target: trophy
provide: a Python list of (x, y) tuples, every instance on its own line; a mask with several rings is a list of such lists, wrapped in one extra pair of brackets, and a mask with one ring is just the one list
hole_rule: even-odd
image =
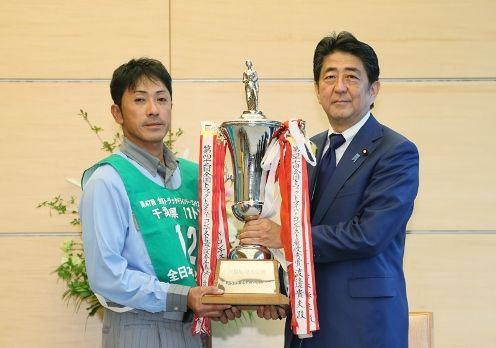
[[(259, 90), (257, 73), (253, 68), (252, 61), (246, 60), (246, 69), (243, 74), (243, 81), (245, 88), (247, 108), (237, 120), (223, 122), (220, 127), (220, 131), (227, 143), (233, 168), (234, 190), (234, 203), (232, 210), (235, 217), (242, 222), (259, 217), (264, 203), (263, 188), (265, 178), (261, 163), (270, 142), (273, 137), (282, 126), (282, 122), (268, 120), (258, 108), (258, 96)], [(215, 276), (214, 285), (226, 291), (223, 295), (205, 295), (202, 299), (202, 303), (219, 304), (230, 304), (247, 307), (259, 305), (288, 305), (288, 298), (279, 292), (278, 262), (274, 260), (272, 254), (268, 248), (260, 245), (238, 245), (230, 252), (228, 259), (218, 260)]]

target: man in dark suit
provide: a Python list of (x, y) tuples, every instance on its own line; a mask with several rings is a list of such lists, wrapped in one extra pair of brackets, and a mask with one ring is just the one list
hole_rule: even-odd
[[(374, 348), (406, 348), (408, 344), (408, 308), (403, 267), (403, 259), (407, 223), (411, 215), (418, 188), (418, 152), (416, 146), (403, 136), (378, 122), (370, 112), (380, 88), (378, 59), (373, 49), (346, 31), (323, 38), (317, 46), (314, 55), (314, 79), (317, 98), (328, 117), (331, 128), (311, 138), (317, 148), (317, 166), (308, 168), (314, 260), (320, 330), (315, 332), (313, 337), (301, 340), (290, 331), (288, 318), (286, 328), (285, 347)], [(248, 221), (240, 235), (241, 243), (263, 244), (269, 247), (280, 248), (280, 226), (268, 219)], [(276, 318), (278, 314), (273, 307), (259, 309), (259, 316)]]

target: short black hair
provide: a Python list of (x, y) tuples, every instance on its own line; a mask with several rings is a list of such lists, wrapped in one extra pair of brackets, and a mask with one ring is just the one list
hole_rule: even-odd
[(351, 54), (360, 59), (364, 66), (370, 85), (379, 79), (380, 70), (377, 56), (372, 47), (365, 43), (358, 40), (350, 33), (346, 31), (343, 31), (338, 34), (333, 32), (332, 34), (323, 38), (317, 45), (315, 49), (313, 61), (313, 71), (315, 84), (318, 84), (322, 67), (323, 61), (329, 54), (336, 52), (343, 52)]
[(140, 58), (138, 59), (133, 59), (117, 68), (114, 72), (110, 84), (110, 91), (113, 100), (120, 108), (123, 94), (127, 90), (134, 90), (142, 77), (146, 77), (152, 81), (161, 81), (172, 95), (172, 82), (170, 74), (161, 62), (155, 59), (147, 58)]

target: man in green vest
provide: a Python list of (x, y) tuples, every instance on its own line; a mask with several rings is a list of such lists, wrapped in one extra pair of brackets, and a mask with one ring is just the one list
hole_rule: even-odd
[(112, 99), (111, 113), (118, 124), (122, 126), (124, 137), (120, 150), (85, 171), (82, 180), (83, 191), (80, 208), (87, 272), (90, 285), (105, 308), (102, 334), (103, 347), (159, 348), (164, 347), (202, 347), (201, 337), (191, 335), (193, 313), (225, 323), (229, 320), (240, 316), (240, 311), (228, 305), (203, 305), (200, 298), (206, 294), (221, 294), (222, 290), (212, 287), (197, 287), (195, 281), (198, 235), (198, 164), (177, 158), (163, 143), (171, 122), (172, 97), (171, 78), (165, 67), (158, 60), (141, 58), (122, 65), (114, 71), (110, 87)]

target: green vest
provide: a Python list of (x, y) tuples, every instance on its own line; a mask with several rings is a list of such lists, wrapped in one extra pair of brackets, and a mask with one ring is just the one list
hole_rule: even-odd
[(99, 162), (93, 167), (89, 169), (90, 173), (97, 167), (106, 164), (111, 165), (118, 173), (122, 179), (130, 201), (137, 228), (141, 233), (156, 274), (159, 280), (164, 282), (191, 286), (195, 286), (198, 233), (198, 215), (199, 211), (198, 192), (198, 165), (194, 163), (183, 159), (179, 159), (179, 166), (181, 174), (181, 186), (175, 190), (162, 187), (145, 176), (131, 163), (120, 155), (113, 154)]

